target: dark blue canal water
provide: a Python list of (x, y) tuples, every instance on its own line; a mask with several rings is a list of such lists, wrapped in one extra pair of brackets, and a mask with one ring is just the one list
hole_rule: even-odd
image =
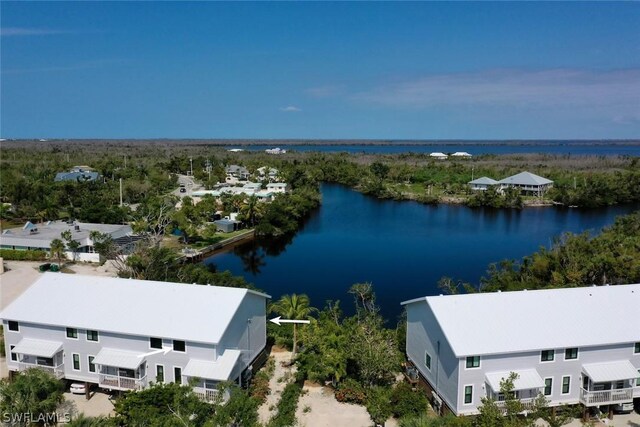
[(383, 315), (392, 320), (401, 312), (400, 302), (421, 296), (438, 294), (437, 282), (443, 275), (476, 283), (484, 275), (489, 264), (507, 258), (520, 258), (535, 251), (541, 246), (549, 246), (553, 238), (566, 231), (598, 230), (614, 221), (615, 216), (633, 211), (635, 206), (622, 206), (590, 210), (562, 209), (549, 207), (518, 210), (474, 209), (456, 205), (422, 205), (415, 202), (378, 200), (339, 185), (323, 184), (322, 189), (322, 206), (310, 216), (302, 229), (289, 241), (250, 242), (205, 260), (206, 264), (214, 264), (219, 271), (228, 270), (245, 278), (276, 298), (285, 293), (307, 293), (315, 306), (322, 307), (327, 299), (341, 300), (346, 313), (352, 312), (353, 302), (347, 291), (352, 283), (372, 281)]
[[(457, 152), (467, 152), (475, 156), (483, 154), (510, 154), (541, 153), (557, 155), (588, 156), (640, 156), (640, 143), (588, 143), (577, 141), (558, 141), (542, 142), (531, 142), (520, 144), (509, 144), (497, 142), (449, 144), (408, 144), (400, 142), (395, 142), (382, 145), (359, 145), (355, 144), (335, 145), (287, 145), (281, 147), (288, 150), (305, 151), (363, 153), (397, 154), (410, 152), (415, 153), (428, 154), (434, 152), (452, 153)], [(232, 148), (242, 148), (252, 151), (262, 151), (266, 148), (274, 148), (261, 146), (231, 147)]]

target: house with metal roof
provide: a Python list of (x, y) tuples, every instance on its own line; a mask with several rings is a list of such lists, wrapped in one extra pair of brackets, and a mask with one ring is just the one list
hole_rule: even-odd
[(409, 375), (424, 384), (433, 402), (442, 411), (462, 415), (477, 414), (482, 398), (494, 398), (500, 406), (505, 400), (500, 391), (500, 382), (514, 372), (519, 375), (514, 384), (515, 394), (527, 408), (539, 394), (544, 395), (551, 407), (566, 404), (579, 404), (590, 407), (628, 403), (640, 398), (640, 284), (624, 285), (424, 297), (404, 302), (407, 313), (406, 351), (410, 364)]
[(80, 182), (96, 181), (99, 177), (99, 173), (94, 171), (84, 169), (81, 167), (77, 166), (67, 172), (63, 172), (57, 173), (54, 179), (55, 182), (67, 181)]
[(240, 180), (247, 180), (250, 175), (249, 171), (243, 166), (235, 165), (228, 165), (225, 169), (227, 176), (226, 181), (229, 182)]
[(8, 370), (13, 373), (32, 368), (44, 369), (59, 378), (96, 385), (107, 390), (140, 390), (155, 382), (195, 383), (194, 391), (203, 399), (214, 399), (218, 382), (227, 381), (243, 382), (252, 371), (252, 365), (262, 356), (266, 343), (266, 306), (268, 295), (246, 289), (90, 276), (46, 273), (0, 313), (4, 330)]
[(472, 190), (476, 190), (485, 191), (490, 187), (498, 185), (498, 181), (488, 177), (482, 177), (468, 182), (468, 184)]
[(510, 188), (517, 188), (524, 192), (526, 192), (540, 196), (550, 188), (553, 186), (553, 181), (548, 179), (526, 171), (514, 175), (503, 179), (498, 182), (501, 189)]
[(77, 261), (96, 262), (100, 261), (99, 253), (95, 253), (93, 240), (90, 238), (93, 231), (108, 235), (119, 245), (125, 249), (133, 246), (138, 237), (134, 235), (130, 225), (122, 224), (105, 224), (58, 221), (47, 221), (49, 222), (36, 224), (28, 222), (21, 228), (7, 229), (0, 234), (0, 248), (16, 250), (40, 250), (49, 252), (52, 240), (61, 239), (61, 234), (67, 231), (71, 233), (72, 239), (79, 244), (78, 249), (74, 252), (67, 249), (64, 253), (68, 259)]
[(434, 158), (440, 160), (445, 160), (448, 158), (447, 154), (440, 152), (433, 152), (428, 155), (432, 158)]

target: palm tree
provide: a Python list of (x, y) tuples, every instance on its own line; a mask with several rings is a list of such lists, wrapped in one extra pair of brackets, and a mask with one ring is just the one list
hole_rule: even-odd
[[(296, 293), (291, 295), (284, 295), (276, 302), (272, 304), (271, 310), (283, 317), (287, 319), (298, 320), (306, 320), (309, 315), (317, 309), (310, 306), (310, 300), (306, 294), (297, 295)], [(295, 356), (297, 348), (297, 324), (293, 322), (293, 341), (292, 356)]]
[(61, 260), (62, 256), (64, 253), (65, 247), (64, 242), (60, 239), (54, 239), (51, 241), (50, 248), (50, 252), (52, 257), (56, 257), (58, 261), (58, 266), (61, 267)]

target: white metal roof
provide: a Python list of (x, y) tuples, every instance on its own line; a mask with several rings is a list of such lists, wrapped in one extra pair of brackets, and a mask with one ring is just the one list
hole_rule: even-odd
[[(603, 345), (614, 343), (632, 343), (640, 341), (640, 317), (637, 312), (640, 305), (640, 284), (509, 292), (500, 292), (424, 297), (402, 303), (426, 302), (433, 312), (448, 341), (457, 357), (575, 347)], [(599, 315), (599, 313), (615, 313), (615, 315)]]
[(110, 366), (128, 369), (136, 369), (145, 359), (143, 354), (136, 353), (134, 352), (108, 348), (104, 348), (94, 357), (93, 364)]
[(471, 181), (467, 184), (473, 184), (490, 185), (494, 185), (498, 184), (498, 181), (488, 177), (482, 177)]
[(629, 360), (620, 360), (622, 361), (585, 364), (582, 367), (585, 373), (591, 378), (593, 382), (605, 382), (626, 380), (630, 379), (634, 379), (638, 377), (638, 370), (633, 366)]
[(61, 350), (62, 346), (61, 342), (33, 339), (22, 339), (12, 350), (13, 353), (49, 358), (52, 358), (57, 352)]
[[(526, 369), (522, 370), (513, 370), (519, 377), (514, 381), (514, 390), (523, 390), (541, 388), (545, 385), (544, 381), (535, 369)], [(486, 380), (495, 392), (500, 392), (500, 382), (504, 379), (508, 378), (511, 372), (492, 372), (486, 374)]]
[[(45, 223), (33, 224), (27, 223), (24, 227), (5, 230), (5, 231), (0, 237), (0, 244), (7, 246), (24, 246), (38, 248), (49, 248), (50, 244), (53, 239), (61, 239), (61, 232), (70, 231), (74, 240), (85, 246), (90, 244), (90, 235), (92, 231), (97, 231), (109, 235), (114, 239), (133, 234), (131, 226), (120, 224), (107, 224), (85, 223), (76, 222), (73, 224), (68, 224), (63, 221), (53, 221)], [(79, 230), (74, 229), (77, 225)], [(37, 228), (37, 232), (32, 231)]]
[(441, 152), (433, 152), (429, 154), (431, 155), (429, 156), (434, 157), (448, 157), (447, 155)]
[(472, 157), (470, 156), (472, 155), (467, 152), (456, 152), (452, 154), (452, 156), (461, 157)]
[(553, 181), (526, 171), (504, 178), (498, 182), (502, 184), (515, 185), (525, 185), (530, 186), (551, 184)]
[(241, 354), (241, 350), (226, 350), (221, 357), (220, 357), (214, 362), (199, 360), (190, 360), (182, 373), (186, 376), (223, 381), (229, 380), (229, 378)]
[(270, 296), (245, 289), (226, 287), (195, 285), (139, 280), (54, 273), (44, 273), (41, 277), (1, 313), (0, 318), (9, 320), (121, 333), (125, 334), (176, 339), (208, 343), (218, 343), (240, 304), (248, 292), (268, 298)]

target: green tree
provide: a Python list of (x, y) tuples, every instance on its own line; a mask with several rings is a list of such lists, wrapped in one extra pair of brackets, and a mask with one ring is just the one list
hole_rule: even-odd
[(61, 233), (61, 237), (64, 241), (67, 249), (69, 249), (72, 253), (73, 262), (74, 261), (76, 261), (77, 256), (77, 252), (80, 246), (79, 242), (73, 239), (73, 236), (71, 230), (67, 230)]
[[(310, 301), (307, 295), (303, 294), (299, 295), (295, 294), (284, 295), (276, 302), (272, 303), (271, 311), (275, 312), (286, 319), (297, 320), (307, 320), (308, 318), (316, 309), (310, 306)], [(293, 322), (293, 338), (292, 353), (295, 358), (297, 348), (297, 324)]]
[[(46, 371), (39, 369), (29, 369), (25, 371), (18, 373), (12, 383), (7, 379), (0, 381), (0, 412), (3, 414), (9, 414), (19, 421), (19, 416), (29, 413), (32, 419), (48, 419), (47, 414), (52, 414), (64, 400), (63, 392), (64, 390), (64, 384)], [(18, 423), (18, 425), (30, 425), (22, 419), (23, 421)]]
[(61, 260), (64, 255), (65, 246), (63, 241), (59, 239), (53, 239), (50, 244), (50, 252), (51, 256), (56, 258), (58, 262), (58, 266), (61, 267)]

